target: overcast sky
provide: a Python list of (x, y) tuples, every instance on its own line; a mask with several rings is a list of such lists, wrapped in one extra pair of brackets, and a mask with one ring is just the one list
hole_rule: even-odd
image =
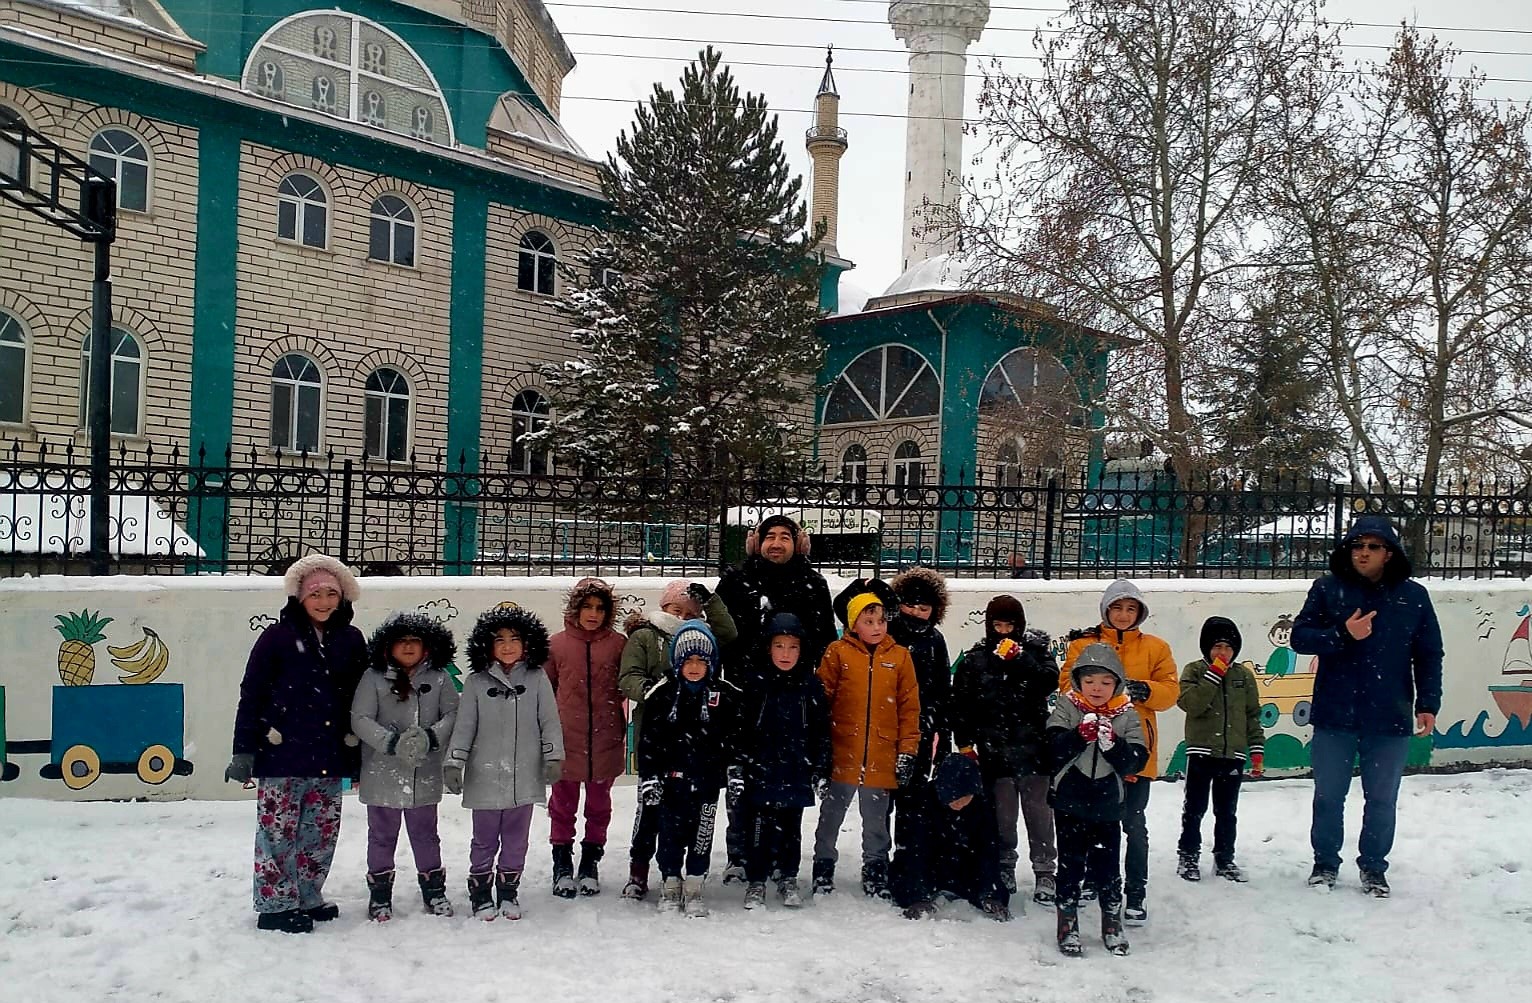
[[(656, 79), (674, 86), (684, 65), (708, 41), (720, 47), (744, 88), (765, 94), (779, 114), (787, 154), (804, 179), (807, 198), (809, 161), (801, 141), (823, 67), (823, 46), (834, 43), (843, 127), (848, 128), (850, 147), (842, 162), (839, 249), (858, 265), (848, 280), (873, 293), (880, 292), (899, 275), (905, 122), (905, 51), (886, 23), (887, 2), (873, 0), (545, 0), (580, 65), (565, 81), (562, 122), (592, 156), (604, 156), (632, 119), (634, 101), (647, 97)], [(1413, 4), (1372, 0), (1330, 0), (1329, 17), (1357, 24), (1344, 35), (1354, 59), (1380, 59), (1398, 21), (1408, 17), (1448, 38), (1491, 77), (1486, 96), (1532, 99), (1532, 5), (1525, 0), (1422, 0)], [(1036, 72), (1031, 35), (1059, 0), (991, 0), (992, 16), (987, 31), (971, 52), (969, 74), (979, 73), (978, 62), (997, 57), (1013, 72)], [(974, 116), (978, 80), (968, 80), (968, 117)]]

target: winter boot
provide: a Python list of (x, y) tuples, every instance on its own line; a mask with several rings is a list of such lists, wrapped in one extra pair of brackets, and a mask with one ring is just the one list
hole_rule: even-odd
[[(1178, 855), (1178, 860), (1176, 874), (1186, 881), (1193, 882), (1200, 881), (1201, 875), (1199, 858), (1195, 855), (1184, 853)], [(1219, 874), (1223, 873), (1220, 867)]]
[(340, 912), (337, 904), (329, 902), (324, 902), (317, 906), (306, 908), (301, 910), (313, 922), (329, 922), (339, 918)]
[(862, 888), (865, 896), (887, 900), (892, 899), (888, 879), (887, 863), (882, 861), (869, 861), (863, 865), (861, 878)]
[(444, 869), (439, 868), (433, 871), (425, 872), (417, 875), (423, 901), (426, 911), (437, 916), (450, 917), (454, 915), (454, 908), (446, 893), (446, 874)]
[(1017, 893), (1017, 885), (1014, 867), (1006, 867), (1002, 866), (1000, 873), (1000, 883), (1007, 893), (1013, 895)]
[(812, 865), (812, 894), (817, 895), (828, 895), (834, 892), (834, 880), (835, 862), (831, 860), (815, 858)]
[(743, 861), (736, 859), (730, 859), (723, 873), (723, 885), (727, 886), (736, 883), (743, 884), (747, 883), (746, 871)]
[(1060, 952), (1067, 956), (1078, 957), (1083, 954), (1082, 944), (1078, 924), (1078, 908), (1076, 904), (1056, 900), (1057, 934), (1057, 941)]
[(553, 863), (552, 882), (552, 893), (558, 898), (573, 899), (577, 893), (577, 888), (574, 876), (573, 851), (571, 843), (552, 844), (551, 850)]
[(705, 876), (687, 876), (684, 880), (683, 886), (684, 902), (684, 914), (689, 918), (701, 918), (709, 915), (709, 910), (703, 896)]
[(1319, 864), (1315, 864), (1307, 881), (1308, 886), (1313, 887), (1321, 886), (1333, 889), (1338, 877), (1337, 869)]
[(1120, 911), (1124, 923), (1128, 926), (1143, 926), (1147, 921), (1148, 915), (1145, 903), (1146, 893), (1144, 888), (1131, 888), (1126, 891), (1126, 903), (1123, 905), (1123, 894), (1120, 883), (1112, 882), (1108, 887), (1100, 889), (1100, 897), (1104, 910), (1108, 902), (1112, 902)]
[(475, 918), (487, 921), (497, 918), (494, 900), (494, 875), (491, 871), (482, 873), (470, 873), (466, 879), (471, 910)]
[(659, 902), (659, 911), (663, 913), (679, 913), (683, 910), (682, 883), (680, 878), (663, 878)]
[(928, 917), (935, 916), (938, 912), (938, 906), (930, 899), (923, 899), (913, 903), (902, 910), (902, 914), (904, 918), (917, 921)]
[(594, 896), (600, 893), (598, 865), (604, 854), (604, 845), (588, 842), (581, 842), (581, 854), (578, 873), (578, 891), (583, 896)]
[(500, 870), (496, 872), (495, 881), (499, 916), (509, 920), (519, 920), (522, 914), (518, 898), (519, 883), (522, 872), (514, 871)]
[(750, 910), (765, 906), (766, 896), (765, 882), (750, 882), (747, 886), (743, 904), (745, 909)]
[(782, 878), (777, 884), (778, 892), (783, 905), (790, 908), (797, 908), (802, 906), (804, 901), (796, 877)]
[(1220, 862), (1215, 862), (1215, 875), (1237, 883), (1246, 883), (1248, 879), (1239, 866), (1231, 860)]
[(1035, 886), (1033, 896), (1033, 901), (1038, 904), (1047, 906), (1054, 904), (1056, 893), (1056, 875), (1045, 873), (1035, 875)]
[(1129, 944), (1124, 932), (1123, 905), (1121, 899), (1110, 899), (1103, 895), (1100, 900), (1101, 910), (1101, 928), (1103, 944), (1110, 953), (1121, 956), (1129, 953)]
[(371, 920), (377, 922), (386, 922), (392, 919), (393, 909), (391, 898), (395, 874), (393, 870), (366, 874), (366, 880), (369, 891), (368, 915)]
[(313, 932), (313, 920), (302, 910), (295, 909), (278, 912), (258, 913), (257, 928), (264, 931), (299, 934)]
[(623, 899), (638, 901), (643, 899), (647, 896), (648, 886), (648, 871), (647, 864), (632, 862), (630, 866), (630, 875), (620, 894)]
[(1094, 884), (1089, 881), (1083, 881), (1080, 888), (1079, 899), (1080, 902), (1088, 902), (1096, 900), (1098, 892)]
[(1379, 871), (1363, 870), (1360, 872), (1361, 890), (1367, 895), (1377, 898), (1388, 898), (1392, 892), (1383, 872)]

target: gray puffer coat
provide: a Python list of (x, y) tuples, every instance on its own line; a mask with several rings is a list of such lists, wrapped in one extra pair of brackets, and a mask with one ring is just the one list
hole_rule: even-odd
[(551, 680), (540, 668), (529, 671), (525, 662), (519, 662), (507, 672), (497, 662), (486, 669), (468, 674), (448, 752), (447, 763), (462, 765), (464, 772), (462, 803), (466, 809), (506, 809), (545, 801), (544, 764), (565, 759), (561, 725)]
[[(362, 740), (362, 768), (359, 791), (362, 804), (394, 808), (409, 808), (440, 803), (443, 793), (442, 772), (447, 743), (453, 734), (460, 697), (446, 672), (423, 664), (412, 674), (410, 693), (402, 702), (392, 688), (398, 669), (391, 667), (385, 671), (368, 671), (358, 686), (351, 708), (352, 731)], [(398, 735), (416, 724), (427, 731), (431, 747), (425, 759), (412, 768), (388, 748)]]

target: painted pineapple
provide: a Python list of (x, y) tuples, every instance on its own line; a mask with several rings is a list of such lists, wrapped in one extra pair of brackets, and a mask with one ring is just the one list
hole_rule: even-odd
[(91, 684), (95, 668), (95, 656), (93, 645), (106, 639), (102, 629), (113, 620), (85, 610), (78, 613), (55, 616), (59, 623), (57, 629), (64, 639), (59, 649), (57, 662), (61, 680), (65, 686), (82, 686)]

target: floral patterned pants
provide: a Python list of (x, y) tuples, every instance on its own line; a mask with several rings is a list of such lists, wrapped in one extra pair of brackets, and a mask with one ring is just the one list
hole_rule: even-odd
[(256, 801), (258, 814), (254, 851), (254, 910), (261, 914), (313, 908), (323, 905), (322, 890), (332, 862), (340, 827), (342, 806), (340, 780), (311, 778), (266, 778), (260, 779)]

